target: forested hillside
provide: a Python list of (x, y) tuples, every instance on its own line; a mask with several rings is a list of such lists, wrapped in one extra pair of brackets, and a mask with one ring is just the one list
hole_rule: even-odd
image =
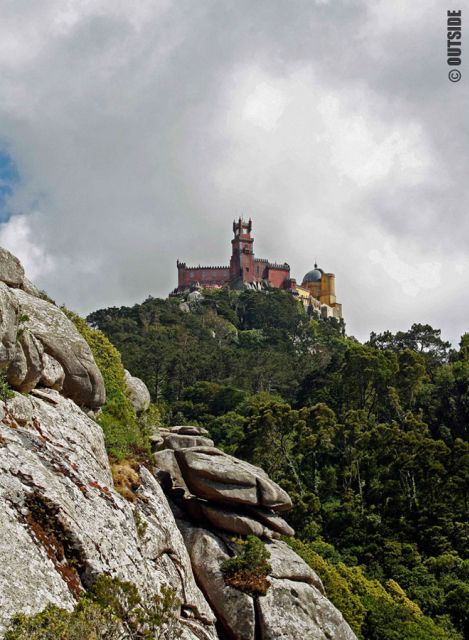
[(468, 635), (469, 574), (467, 512), (468, 506), (469, 334), (464, 335), (456, 351), (440, 338), (440, 332), (426, 325), (414, 325), (407, 332), (372, 334), (366, 345), (346, 336), (344, 326), (335, 320), (309, 320), (300, 305), (288, 294), (281, 291), (207, 291), (183, 312), (180, 298), (148, 299), (141, 305), (95, 311), (87, 321), (104, 332), (122, 354), (125, 367), (146, 382), (163, 424), (199, 424), (208, 428), (212, 437), (222, 449), (263, 467), (294, 498), (294, 509), (288, 517), (300, 540), (291, 544), (322, 576), (331, 599), (340, 608), (359, 637), (378, 640), (457, 639)]

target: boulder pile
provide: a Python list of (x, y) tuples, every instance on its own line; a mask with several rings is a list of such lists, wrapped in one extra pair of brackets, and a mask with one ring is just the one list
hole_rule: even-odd
[[(216, 448), (204, 428), (193, 426), (178, 426), (161, 430), (153, 439), (155, 473), (168, 497), (189, 553), (195, 578), (217, 618), (220, 638), (235, 640), (346, 640), (357, 640), (341, 614), (326, 597), (320, 577), (284, 542), (279, 540), (281, 535), (293, 535), (294, 531), (279, 514), (293, 506), (287, 493), (260, 468), (229, 455)], [(234, 556), (237, 550), (236, 536), (255, 535), (264, 540), (270, 557), (269, 587), (266, 594), (254, 596), (226, 584), (222, 571), (223, 562)]]
[(204, 428), (192, 426), (177, 426), (170, 429), (160, 429), (160, 436), (153, 439), (153, 444), (157, 451), (153, 454), (158, 476), (166, 491), (193, 520), (211, 525), (226, 532), (241, 535), (256, 535), (260, 537), (278, 538), (282, 535), (294, 535), (294, 530), (277, 513), (291, 508), (292, 504), (289, 496), (282, 488), (270, 479), (262, 469), (227, 454), (216, 448)]

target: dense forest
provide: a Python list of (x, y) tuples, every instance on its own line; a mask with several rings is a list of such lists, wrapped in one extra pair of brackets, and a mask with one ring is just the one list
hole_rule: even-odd
[(188, 305), (176, 296), (166, 300), (150, 298), (134, 307), (108, 308), (90, 314), (88, 324), (102, 331), (121, 352), (124, 365), (147, 383), (161, 424), (199, 424), (205, 426), (221, 449), (261, 466), (291, 494), (295, 507), (288, 517), (298, 534), (292, 545), (321, 575), (331, 598), (343, 612), (359, 638), (382, 640), (459, 639), (469, 636), (469, 574), (467, 513), (468, 509), (469, 333), (462, 337), (458, 350), (441, 339), (440, 332), (427, 325), (414, 325), (406, 332), (374, 334), (364, 345), (346, 334), (343, 322), (308, 318), (300, 304), (287, 293), (273, 289), (265, 293), (250, 291), (207, 290)]

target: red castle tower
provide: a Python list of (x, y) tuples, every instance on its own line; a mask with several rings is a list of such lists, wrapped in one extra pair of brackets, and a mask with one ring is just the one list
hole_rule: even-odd
[(238, 278), (243, 282), (253, 283), (254, 279), (254, 265), (253, 238), (251, 238), (252, 222), (250, 218), (246, 224), (240, 216), (238, 222), (233, 222), (233, 229), (234, 237), (231, 241), (232, 245), (232, 254), (230, 262), (230, 281), (234, 282)]

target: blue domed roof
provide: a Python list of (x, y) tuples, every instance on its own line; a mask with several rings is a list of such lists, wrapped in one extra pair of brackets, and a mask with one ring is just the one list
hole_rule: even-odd
[(316, 263), (314, 269), (310, 271), (304, 276), (303, 280), (303, 284), (308, 283), (317, 282), (321, 280), (323, 272), (322, 269), (318, 268)]

